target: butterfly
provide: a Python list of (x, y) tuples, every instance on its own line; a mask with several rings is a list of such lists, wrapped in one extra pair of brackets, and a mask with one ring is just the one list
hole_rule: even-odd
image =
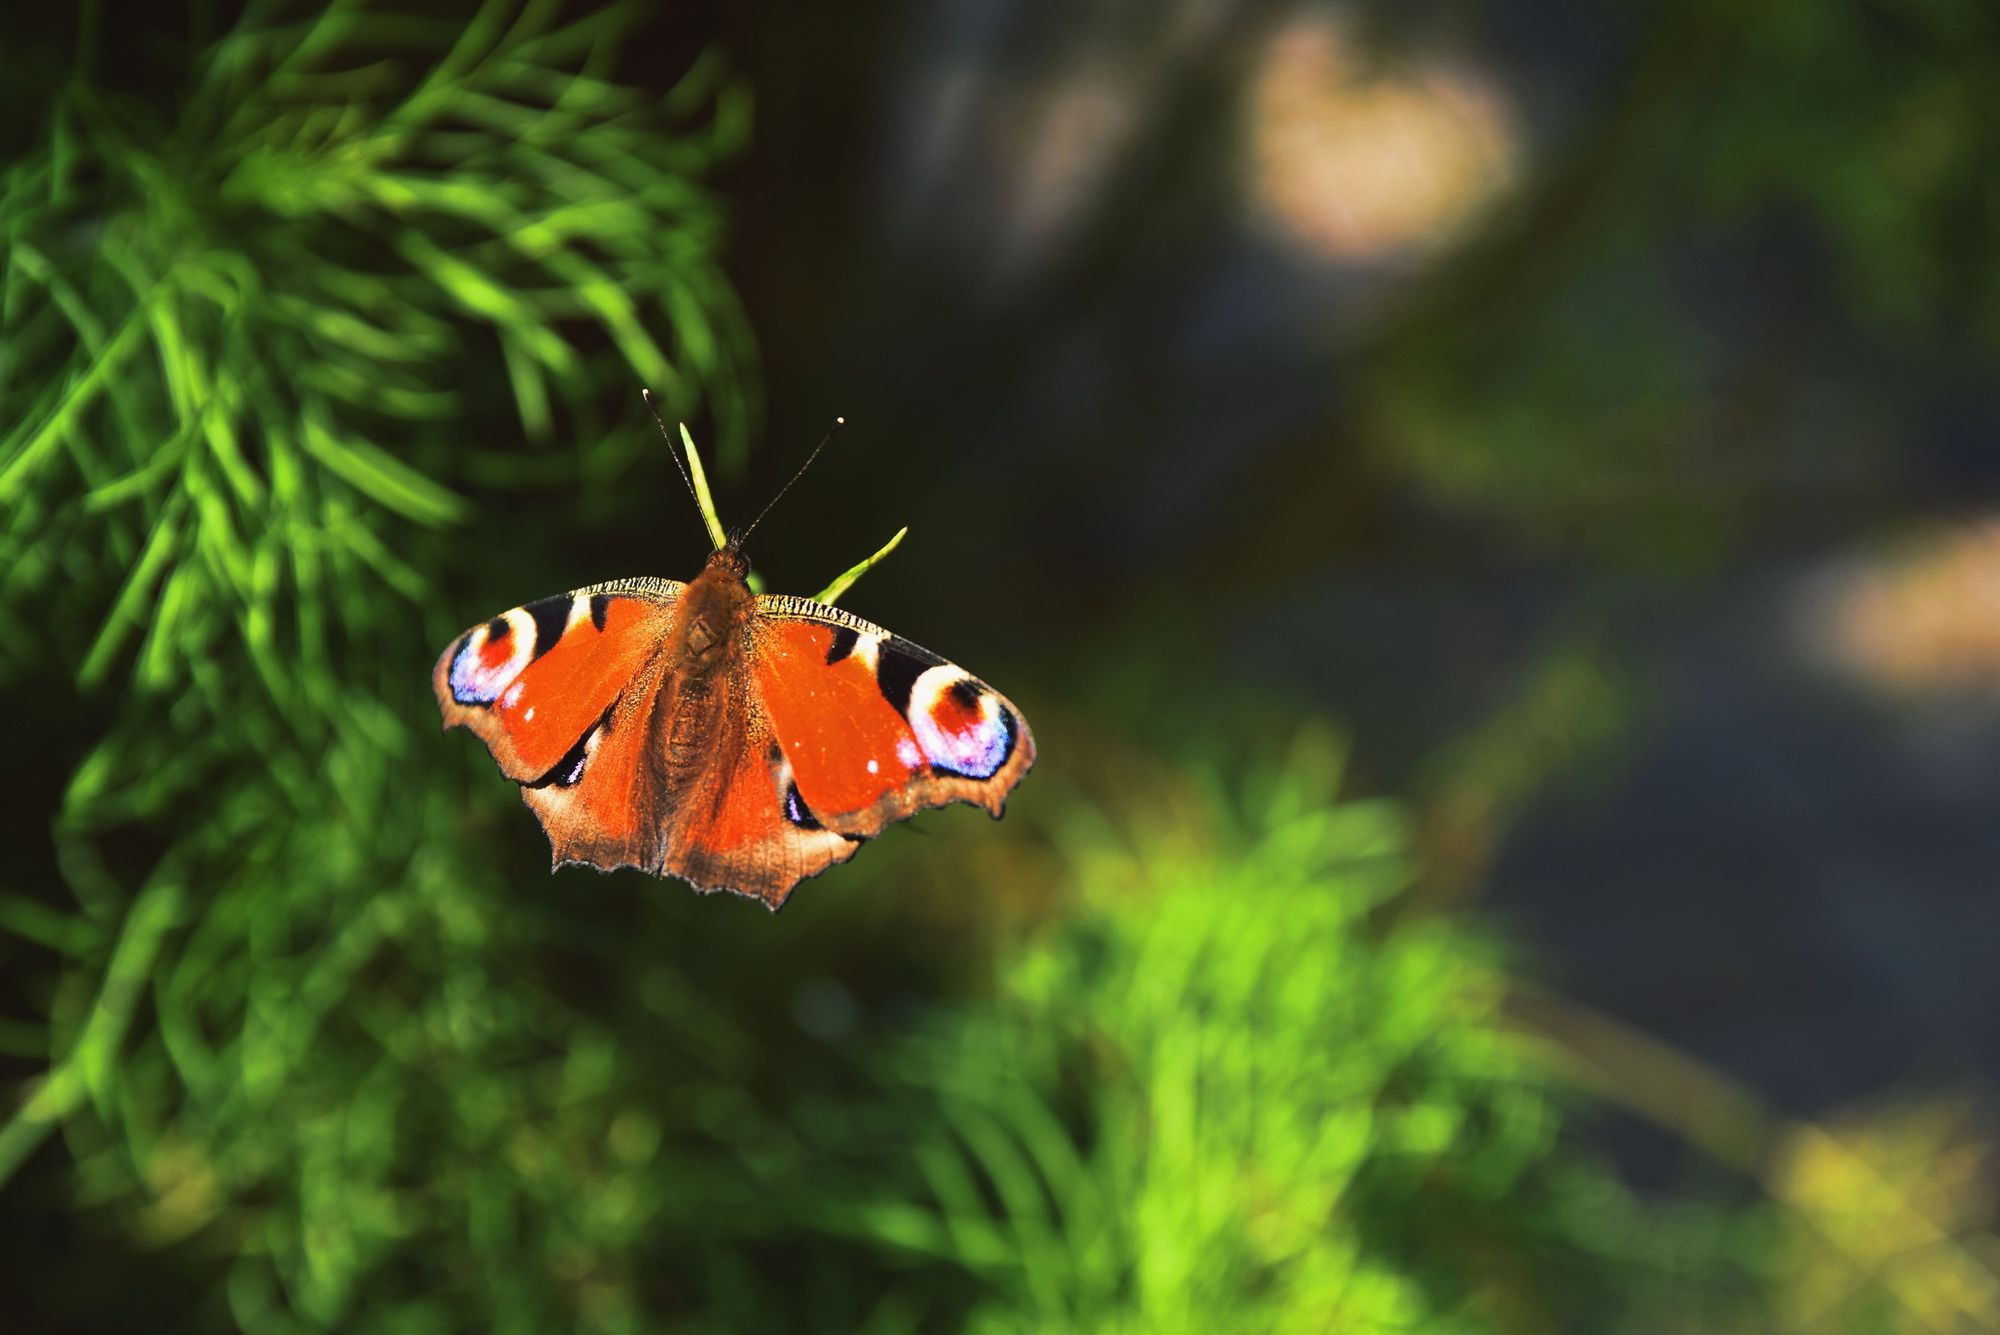
[[(442, 652), (432, 676), (445, 728), (465, 726), (484, 743), (550, 837), (553, 866), (631, 867), (684, 880), (700, 891), (730, 890), (779, 909), (798, 883), (854, 856), (863, 842), (923, 809), (964, 801), (1001, 816), (1007, 796), (1035, 761), (1035, 742), (1018, 708), (964, 669), (841, 608), (802, 597), (752, 593), (742, 533), (723, 539), (689, 583), (646, 577), (602, 583), (515, 607), (461, 634)], [(704, 486), (696, 495), (719, 538)]]

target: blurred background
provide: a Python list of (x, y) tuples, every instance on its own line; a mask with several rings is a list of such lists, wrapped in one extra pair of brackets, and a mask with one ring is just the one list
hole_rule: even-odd
[[(2000, 192), (2000, 15), (1986, 4), (1480, 2), (824, 5), (99, 3), (0, 16), (0, 643), (8, 855), (0, 869), (0, 1327), (11, 1330), (1958, 1332), (2000, 1330), (2000, 1237), (1994, 1221), (2000, 917)], [(647, 384), (694, 430), (735, 523), (764, 504), (838, 412), (850, 427), (757, 534), (752, 556), (769, 588), (810, 593), (908, 523), (908, 541), (842, 601), (994, 682), (1034, 723), (1042, 758), (997, 825), (964, 808), (927, 814), (800, 891), (781, 915), (628, 873), (546, 872), (546, 840), (478, 745), (437, 734), (429, 665), (453, 633), (506, 607), (592, 581), (699, 570), (703, 531), (636, 391)]]

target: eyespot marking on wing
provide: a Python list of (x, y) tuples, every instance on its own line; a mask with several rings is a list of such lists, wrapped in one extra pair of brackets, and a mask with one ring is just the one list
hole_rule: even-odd
[(954, 665), (940, 663), (919, 673), (909, 686), (906, 715), (926, 758), (935, 770), (974, 779), (989, 778), (1005, 765), (1016, 744), (1017, 728), (1012, 714), (995, 695)]
[(449, 683), (453, 698), (460, 705), (490, 705), (535, 656), (536, 621), (525, 608), (515, 608), (472, 630), (461, 641), (449, 670)]
[(810, 830), (818, 830), (824, 828), (800, 796), (796, 783), (791, 783), (785, 788), (784, 811), (786, 819), (796, 826)]

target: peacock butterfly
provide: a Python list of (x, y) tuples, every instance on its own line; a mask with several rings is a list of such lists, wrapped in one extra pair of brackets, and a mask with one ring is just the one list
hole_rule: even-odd
[[(434, 665), (433, 686), (446, 729), (464, 725), (483, 741), (551, 839), (553, 866), (631, 867), (684, 880), (700, 891), (729, 890), (780, 908), (798, 882), (853, 857), (862, 843), (920, 810), (954, 802), (972, 802), (999, 818), (1008, 794), (1033, 764), (1036, 749), (1026, 722), (1012, 703), (953, 663), (823, 601), (751, 591), (744, 532), (722, 539), (692, 582), (637, 578), (595, 585), (514, 608), (456, 637)], [(719, 538), (704, 486), (696, 495)]]

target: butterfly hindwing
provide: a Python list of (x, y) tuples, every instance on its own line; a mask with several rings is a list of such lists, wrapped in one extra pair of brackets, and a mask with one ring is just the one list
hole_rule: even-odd
[(657, 665), (642, 671), (626, 694), (608, 705), (562, 758), (540, 777), (521, 783), (521, 797), (539, 820), (550, 840), (553, 867), (575, 862), (607, 869), (630, 865), (653, 871), (658, 866), (658, 768), (651, 762), (644, 706), (650, 676), (657, 676)]
[[(742, 681), (723, 680), (704, 701), (689, 701), (665, 658), (654, 659), (545, 779), (522, 784), (522, 796), (549, 835), (554, 864), (577, 863), (608, 870), (624, 866), (680, 878), (702, 891), (729, 889), (779, 907), (797, 882), (853, 856), (861, 840), (828, 830), (783, 800), (791, 773)], [(674, 737), (680, 733), (696, 763), (676, 763)]]
[(864, 840), (828, 829), (797, 801), (789, 764), (769, 736), (763, 719), (756, 719), (748, 730), (752, 746), (744, 748), (736, 764), (692, 815), (682, 846), (676, 849), (666, 869), (702, 889), (727, 888), (757, 896), (773, 909), (781, 906), (796, 884), (854, 856)]
[(984, 683), (935, 654), (835, 608), (798, 597), (765, 594), (758, 599), (758, 616), (750, 654), (755, 690), (791, 773), (784, 800), (833, 831), (866, 837), (924, 808), (960, 801), (978, 804), (995, 816), (1036, 757), (1033, 739), (1017, 708)]

